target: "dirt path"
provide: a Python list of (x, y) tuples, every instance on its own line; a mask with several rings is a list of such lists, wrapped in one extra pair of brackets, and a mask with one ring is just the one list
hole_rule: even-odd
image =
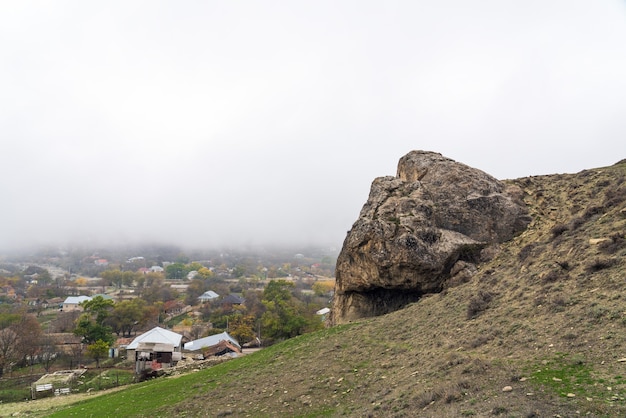
[(103, 395), (125, 389), (127, 386), (121, 386), (116, 388), (100, 391), (88, 393), (82, 393), (49, 397), (45, 398), (22, 402), (17, 402), (4, 404), (0, 404), (0, 417), (23, 416), (28, 416), (37, 417), (46, 416), (52, 409), (74, 403), (84, 399)]

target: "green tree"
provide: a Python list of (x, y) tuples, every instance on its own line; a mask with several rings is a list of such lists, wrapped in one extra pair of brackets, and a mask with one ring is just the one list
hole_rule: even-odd
[(96, 324), (102, 325), (112, 310), (115, 302), (111, 299), (106, 299), (101, 296), (96, 296), (90, 300), (82, 302), (79, 304), (83, 307), (84, 311), (90, 314), (94, 317)]
[(86, 349), (87, 355), (92, 358), (96, 361), (96, 365), (99, 369), (100, 365), (100, 359), (105, 358), (107, 354), (110, 347), (110, 343), (106, 341), (100, 340), (96, 340), (96, 341), (88, 345)]
[(86, 344), (91, 344), (99, 340), (105, 341), (111, 344), (114, 340), (111, 327), (96, 323), (88, 313), (84, 313), (78, 318), (74, 334), (78, 336), (82, 337), (82, 342)]
[(172, 280), (183, 280), (188, 272), (185, 265), (181, 263), (174, 263), (169, 265), (165, 268), (166, 278)]
[(292, 295), (293, 283), (283, 280), (271, 280), (264, 290), (262, 302), (266, 310), (261, 317), (261, 321), (265, 338), (275, 341), (291, 338), (304, 333), (321, 327), (321, 321), (313, 315), (306, 315), (303, 304)]

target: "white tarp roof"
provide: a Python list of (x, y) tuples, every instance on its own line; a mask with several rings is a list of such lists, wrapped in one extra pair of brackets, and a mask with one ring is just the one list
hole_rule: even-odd
[(195, 351), (201, 349), (205, 347), (211, 347), (216, 345), (225, 340), (229, 341), (238, 347), (241, 348), (238, 342), (226, 332), (221, 333), (213, 335), (196, 340), (188, 342), (184, 344), (184, 350)]
[(182, 339), (182, 335), (166, 329), (159, 327), (155, 327), (149, 331), (136, 337), (127, 347), (127, 349), (137, 349), (138, 343), (157, 343), (170, 344), (175, 347), (179, 347)]

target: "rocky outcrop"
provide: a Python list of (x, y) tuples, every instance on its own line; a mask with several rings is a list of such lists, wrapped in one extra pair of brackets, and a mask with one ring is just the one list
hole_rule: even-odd
[(482, 171), (470, 167), (433, 152), (413, 151), (400, 159), (396, 177), (388, 176), (375, 179), (371, 187), (370, 195), (353, 227), (348, 233), (337, 261), (335, 294), (330, 322), (335, 324), (391, 312), (419, 299), (423, 294), (441, 291), (452, 276), (471, 275), (475, 269), (473, 264), (480, 256), (481, 250), (490, 244), (508, 240), (527, 226), (530, 220), (519, 190), (516, 186), (508, 186)]

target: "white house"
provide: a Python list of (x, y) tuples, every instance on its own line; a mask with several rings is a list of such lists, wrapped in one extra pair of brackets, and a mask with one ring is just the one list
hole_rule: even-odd
[(139, 343), (160, 343), (172, 345), (176, 351), (181, 351), (181, 345), (182, 335), (158, 326), (138, 336), (127, 346), (127, 350), (134, 350), (138, 347)]
[(210, 290), (205, 292), (200, 296), (197, 298), (201, 301), (199, 302), (205, 302), (217, 299), (220, 296), (215, 292)]
[(155, 370), (174, 366), (182, 357), (181, 348), (182, 335), (160, 327), (156, 327), (136, 337), (127, 347), (127, 358), (135, 358), (135, 369), (136, 373), (140, 373), (148, 369)]
[(71, 296), (66, 298), (62, 305), (62, 310), (65, 312), (77, 311), (81, 311), (84, 309), (79, 304), (86, 301), (92, 300), (92, 298), (88, 296), (80, 296)]

